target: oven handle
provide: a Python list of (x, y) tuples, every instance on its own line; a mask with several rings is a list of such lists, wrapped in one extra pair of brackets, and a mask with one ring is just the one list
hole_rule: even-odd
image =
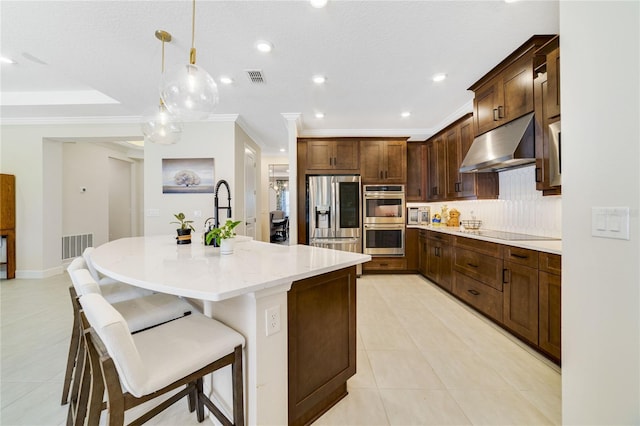
[(364, 192), (364, 198), (367, 199), (400, 199), (404, 200), (404, 192), (399, 192), (386, 194), (376, 193), (368, 193)]
[(364, 228), (370, 228), (383, 230), (388, 229), (392, 230), (401, 229), (405, 229), (405, 225), (403, 224), (382, 224), (379, 223), (375, 224), (363, 224)]

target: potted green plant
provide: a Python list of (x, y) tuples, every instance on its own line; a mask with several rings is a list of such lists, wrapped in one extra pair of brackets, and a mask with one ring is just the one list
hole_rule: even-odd
[(205, 245), (213, 245), (221, 248), (220, 252), (223, 254), (228, 254), (233, 252), (233, 248), (229, 240), (236, 235), (234, 228), (242, 221), (234, 221), (228, 218), (223, 225), (217, 228), (212, 228), (205, 234)]
[(169, 223), (175, 223), (180, 225), (180, 228), (176, 229), (178, 235), (176, 238), (178, 244), (191, 244), (191, 231), (195, 231), (195, 229), (192, 225), (193, 221), (191, 220), (187, 220), (185, 214), (181, 212), (173, 216), (178, 220)]

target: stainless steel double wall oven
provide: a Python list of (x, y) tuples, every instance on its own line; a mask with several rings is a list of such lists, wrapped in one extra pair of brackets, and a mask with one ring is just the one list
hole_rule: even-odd
[(375, 256), (391, 256), (395, 255), (402, 256), (405, 252), (405, 229), (406, 215), (404, 185), (365, 185), (363, 200), (363, 253)]

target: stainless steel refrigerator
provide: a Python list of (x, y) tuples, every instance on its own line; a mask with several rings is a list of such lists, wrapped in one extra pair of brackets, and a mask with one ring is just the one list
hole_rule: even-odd
[[(358, 253), (362, 253), (361, 232), (361, 183), (360, 176), (348, 175), (327, 175), (325, 176), (307, 176), (307, 185), (308, 239), (310, 245)], [(358, 265), (357, 275), (361, 275), (361, 265)]]

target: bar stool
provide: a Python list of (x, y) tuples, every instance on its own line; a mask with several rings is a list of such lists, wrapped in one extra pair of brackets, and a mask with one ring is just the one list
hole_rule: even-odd
[[(104, 279), (102, 284), (91, 274), (97, 285), (100, 285), (100, 291), (107, 301), (113, 303), (136, 298), (152, 294), (155, 293), (149, 290), (133, 286), (107, 277), (102, 277), (109, 279)], [(71, 271), (79, 269), (90, 269), (84, 257), (76, 257), (67, 268), (73, 283), (73, 278)]]
[[(159, 293), (152, 293), (143, 296), (117, 301), (113, 305), (126, 319), (132, 332), (137, 332), (192, 313), (194, 309), (188, 302), (175, 296)], [(84, 356), (80, 342), (81, 336), (80, 309), (77, 299), (79, 295), (94, 293), (102, 294), (101, 290), (106, 287), (106, 289), (118, 284), (108, 284), (100, 286), (95, 282), (87, 269), (77, 269), (85, 263), (81, 258), (74, 260), (68, 269), (73, 285), (69, 289), (74, 315), (74, 319), (62, 395), (61, 404), (65, 405), (69, 400), (69, 394), (71, 390), (71, 400), (77, 400), (78, 388), (71, 389), (71, 382), (75, 370), (77, 375), (81, 370)], [(116, 293), (109, 293), (116, 301), (122, 297), (113, 297)]]
[[(79, 300), (82, 307), (84, 344), (89, 357), (91, 388), (87, 418), (89, 424), (97, 424), (104, 407), (107, 411), (107, 425), (123, 425), (125, 411), (166, 393), (185, 387), (131, 423), (142, 424), (184, 397), (189, 396), (189, 409), (196, 412), (198, 421), (203, 422), (205, 406), (223, 425), (244, 425), (242, 350), (246, 340), (241, 334), (221, 323), (198, 313), (183, 317), (136, 334), (132, 334), (123, 316), (99, 294), (94, 293), (81, 296)], [(232, 366), (233, 420), (226, 416), (203, 392), (203, 377), (228, 365)], [(107, 397), (106, 405), (101, 401), (105, 390)]]
[(82, 256), (86, 262), (86, 266), (89, 270), (95, 281), (100, 285), (107, 284), (117, 283), (118, 281), (112, 278), (103, 275), (99, 273), (93, 264), (91, 257), (91, 253), (92, 253), (95, 247), (87, 247), (83, 252)]

